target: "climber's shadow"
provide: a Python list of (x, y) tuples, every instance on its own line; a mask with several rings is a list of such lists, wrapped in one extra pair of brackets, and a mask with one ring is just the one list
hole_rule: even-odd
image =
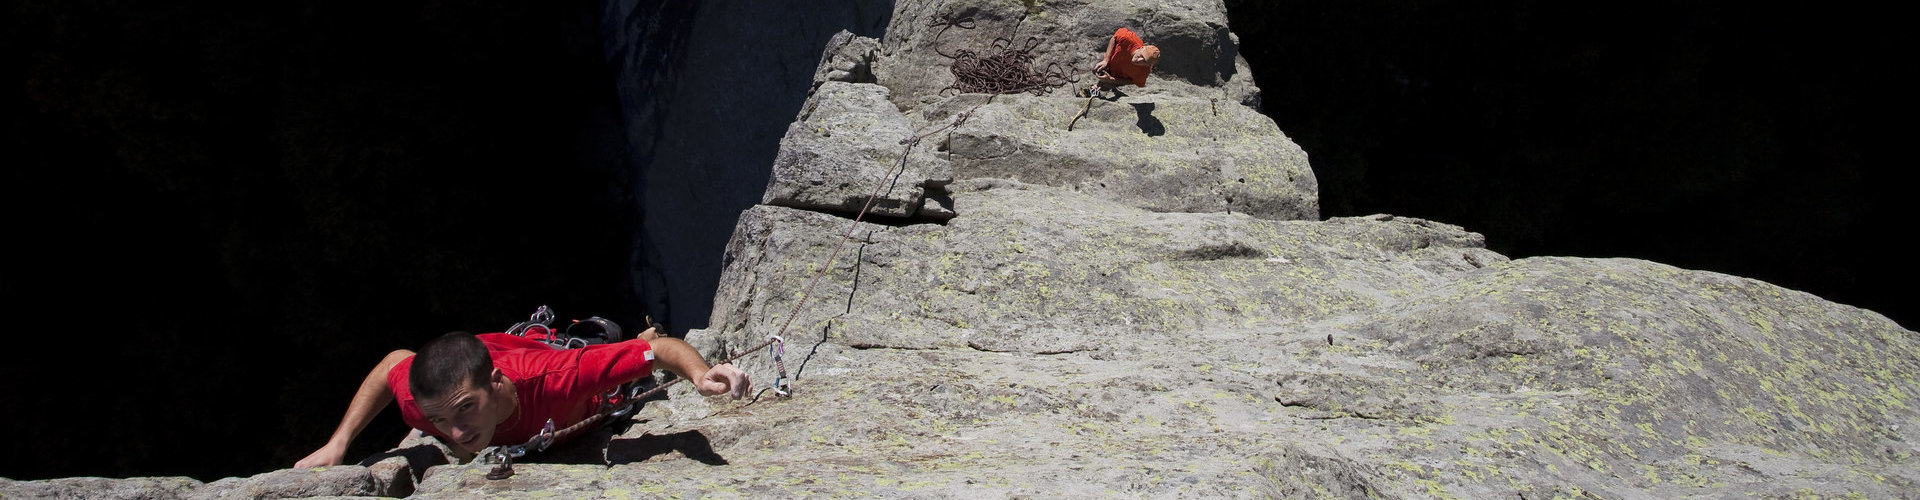
[(610, 466), (642, 461), (676, 451), (689, 458), (710, 465), (727, 465), (728, 461), (722, 457), (713, 449), (710, 440), (699, 431), (691, 430), (682, 432), (659, 435), (649, 434), (634, 438), (611, 440), (606, 451), (606, 461)]
[(1138, 117), (1136, 125), (1145, 133), (1149, 136), (1157, 136), (1164, 135), (1165, 128), (1162, 122), (1152, 115), (1155, 108), (1155, 103), (1133, 103), (1131, 104), (1135, 109)]
[(537, 454), (532, 454), (519, 462), (526, 463), (572, 464), (579, 465), (607, 465), (601, 444), (609, 442), (616, 433), (616, 429), (603, 426), (594, 429), (576, 439), (561, 444)]
[[(692, 430), (668, 434), (647, 434), (634, 438), (616, 438), (641, 421), (628, 417), (616, 420), (612, 424), (592, 429), (577, 438), (537, 454), (530, 455), (517, 463), (532, 463), (594, 465), (617, 465), (643, 461), (675, 451), (689, 458), (710, 465), (728, 465), (728, 461), (719, 455), (705, 435), (698, 431)], [(429, 446), (430, 451), (439, 451)], [(413, 470), (424, 470), (423, 466)]]

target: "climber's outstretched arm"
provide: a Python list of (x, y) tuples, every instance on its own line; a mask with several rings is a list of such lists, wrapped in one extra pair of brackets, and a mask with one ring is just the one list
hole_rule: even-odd
[(1109, 37), (1109, 42), (1106, 47), (1099, 56), (1099, 59), (1092, 71), (1097, 75), (1104, 76), (1108, 74), (1107, 70), (1108, 60), (1112, 53), (1116, 42), (1113, 37)]
[(751, 383), (747, 375), (729, 363), (710, 367), (693, 347), (681, 340), (669, 337), (660, 337), (649, 341), (659, 366), (693, 383), (700, 394), (709, 396), (730, 393), (737, 399), (745, 396), (750, 390)]
[(380, 411), (395, 398), (387, 383), (387, 377), (390, 370), (413, 355), (412, 351), (396, 350), (386, 356), (369, 373), (351, 401), (344, 417), (326, 444), (318, 450), (297, 462), (294, 466), (300, 468), (340, 465), (350, 443)]

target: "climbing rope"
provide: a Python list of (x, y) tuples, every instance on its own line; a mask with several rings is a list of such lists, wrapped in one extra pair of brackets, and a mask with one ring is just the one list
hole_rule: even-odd
[(1057, 63), (1050, 63), (1043, 72), (1033, 68), (1033, 51), (1041, 42), (1041, 38), (1031, 36), (1017, 46), (1012, 37), (995, 38), (984, 51), (960, 49), (951, 54), (939, 50), (938, 39), (950, 28), (974, 29), (974, 21), (970, 18), (955, 18), (950, 14), (945, 14), (927, 24), (929, 28), (941, 28), (935, 36), (934, 51), (953, 60), (949, 68), (955, 79), (954, 83), (939, 92), (944, 96), (961, 93), (1008, 94), (1028, 92), (1038, 96), (1058, 87), (1077, 82), (1077, 77)]
[(810, 280), (792, 309), (777, 335), (784, 335), (820, 280), (837, 260), (837, 256), (844, 247), (846, 242), (853, 239), (853, 235), (885, 186), (889, 184), (888, 180), (904, 170), (908, 156), (912, 148), (927, 137), (955, 128), (966, 121), (983, 103), (956, 115), (948, 124), (902, 140), (903, 151), (896, 163), (882, 177), (830, 254), (825, 266), (821, 267)]

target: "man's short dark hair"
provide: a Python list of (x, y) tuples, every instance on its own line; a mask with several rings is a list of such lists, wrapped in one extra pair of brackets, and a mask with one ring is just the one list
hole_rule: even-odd
[(458, 387), (462, 380), (469, 381), (476, 387), (485, 388), (494, 367), (485, 345), (472, 334), (464, 331), (453, 331), (431, 340), (416, 352), (411, 363), (409, 379), (409, 388), (415, 400), (427, 400), (440, 397)]

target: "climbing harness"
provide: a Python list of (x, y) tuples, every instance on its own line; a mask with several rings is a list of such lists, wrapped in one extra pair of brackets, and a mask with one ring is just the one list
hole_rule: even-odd
[(540, 341), (556, 349), (574, 349), (596, 344), (615, 342), (622, 339), (622, 331), (617, 324), (609, 320), (596, 316), (583, 320), (575, 320), (563, 331), (557, 331), (550, 326), (556, 317), (548, 306), (542, 305), (525, 321), (515, 324), (507, 329), (506, 333)]

